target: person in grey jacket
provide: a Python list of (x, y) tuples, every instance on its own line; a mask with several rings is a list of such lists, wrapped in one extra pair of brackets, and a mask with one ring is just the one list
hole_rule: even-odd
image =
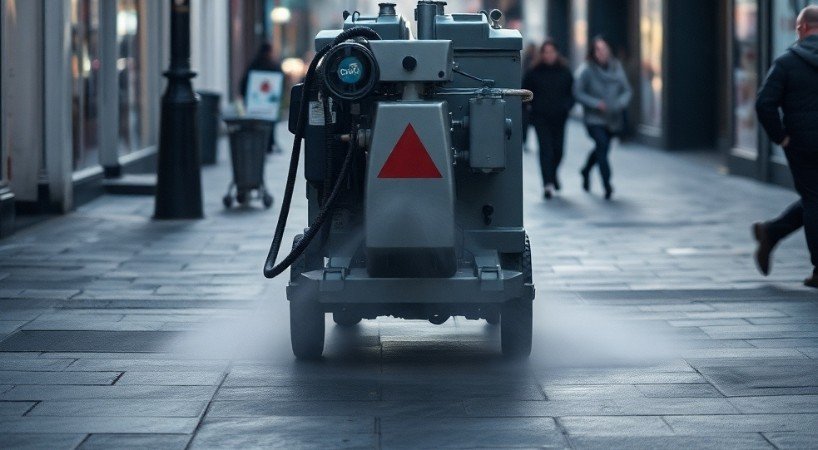
[(588, 50), (587, 61), (579, 69), (574, 88), (574, 97), (584, 107), (584, 121), (589, 134), (595, 143), (595, 147), (589, 154), (585, 165), (581, 172), (583, 179), (583, 190), (590, 191), (590, 173), (594, 165), (598, 165), (602, 179), (606, 199), (610, 200), (613, 193), (611, 182), (611, 170), (608, 158), (611, 140), (617, 133), (621, 132), (624, 125), (624, 112), (631, 100), (632, 91), (621, 63), (612, 56), (609, 44), (601, 37), (594, 37)]
[(753, 233), (758, 245), (755, 255), (759, 270), (766, 276), (770, 273), (772, 252), (781, 240), (803, 227), (813, 267), (813, 274), (803, 281), (806, 286), (818, 288), (818, 5), (804, 7), (796, 21), (797, 43), (775, 60), (758, 94), (756, 108), (759, 120), (771, 140), (784, 149), (796, 190), (800, 198), (795, 202), (780, 216), (774, 220), (753, 224)]

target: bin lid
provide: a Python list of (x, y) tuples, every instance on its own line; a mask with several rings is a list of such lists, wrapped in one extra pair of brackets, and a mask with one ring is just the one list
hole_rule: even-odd
[(222, 115), (222, 120), (228, 125), (273, 125), (277, 122), (269, 119), (269, 118), (261, 116), (245, 115), (241, 116), (235, 115)]

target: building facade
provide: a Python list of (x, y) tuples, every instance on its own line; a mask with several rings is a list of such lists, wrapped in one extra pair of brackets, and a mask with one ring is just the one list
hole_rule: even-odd
[(624, 65), (634, 88), (635, 98), (628, 115), (629, 131), (637, 139), (650, 145), (672, 150), (710, 150), (722, 156), (731, 173), (788, 186), (791, 181), (782, 150), (768, 140), (756, 121), (754, 106), (756, 93), (773, 60), (796, 41), (794, 22), (798, 11), (816, 0), (547, 0), (546, 33), (554, 38), (567, 55), (575, 68), (584, 60), (588, 43), (596, 34), (605, 36)]
[[(66, 212), (102, 193), (105, 178), (117, 178), (125, 173), (154, 172), (158, 140), (160, 105), (165, 83), (162, 73), (169, 64), (170, 2), (149, 0), (0, 0), (0, 50), (2, 54), (0, 71), (0, 236), (13, 231), (15, 215)], [(243, 16), (239, 22), (232, 21), (237, 0), (191, 0), (191, 64), (198, 75), (193, 81), (195, 89), (220, 93), (225, 105), (234, 99), (235, 73), (247, 66), (247, 57), (231, 58), (234, 36), (238, 39), (258, 35), (259, 30)]]

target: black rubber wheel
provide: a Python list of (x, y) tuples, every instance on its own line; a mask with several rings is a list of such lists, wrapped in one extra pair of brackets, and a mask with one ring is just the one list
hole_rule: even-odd
[[(532, 346), (533, 322), (533, 299), (527, 298), (518, 298), (510, 300), (503, 304), (500, 317), (501, 327), (501, 344), (503, 355), (509, 358), (527, 358), (530, 354)], [(533, 283), (530, 246), (528, 236), (526, 236), (524, 252), (520, 256), (519, 267), (523, 274), (525, 283)]]
[(273, 204), (273, 196), (265, 192), (263, 195), (262, 200), (265, 209), (269, 209)]
[(333, 313), (333, 321), (338, 325), (342, 327), (351, 327), (356, 325), (362, 321), (362, 318), (355, 315), (345, 311)]
[(324, 313), (317, 301), (309, 299), (290, 300), (290, 324), (291, 344), (293, 352), (297, 359), (306, 360), (314, 360), (320, 358), (323, 351), (325, 334)]
[[(297, 298), (290, 301), (290, 333), (292, 350), (297, 359), (304, 360), (314, 360), (320, 358), (323, 351), (325, 336), (325, 315), (321, 306), (314, 298)], [(309, 269), (305, 256), (302, 254), (291, 266), (290, 278), (293, 283), (301, 273)], [(304, 236), (299, 234), (294, 239), (293, 246), (294, 248)]]
[(233, 198), (229, 195), (225, 195), (222, 200), (223, 202), (224, 207), (228, 209), (232, 207), (233, 202)]
[(488, 324), (494, 326), (498, 325), (500, 322), (500, 315), (499, 313), (495, 313), (487, 316), (485, 319)]
[(246, 204), (248, 200), (248, 196), (247, 192), (243, 191), (239, 191), (236, 195), (236, 199), (238, 203), (238, 204), (242, 205)]

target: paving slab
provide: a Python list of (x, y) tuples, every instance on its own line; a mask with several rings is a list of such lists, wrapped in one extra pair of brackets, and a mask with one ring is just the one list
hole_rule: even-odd
[(369, 416), (376, 417), (393, 416), (462, 417), (466, 415), (462, 402), (453, 401), (404, 401), (382, 402), (360, 401), (351, 402), (347, 401), (212, 401), (208, 410), (207, 417), (250, 417), (273, 416), (341, 416), (348, 417)]
[(729, 396), (745, 396), (803, 394), (818, 394), (818, 364), (805, 364), (801, 365), (720, 367), (703, 367), (698, 370), (721, 392)]
[(571, 436), (666, 436), (676, 434), (661, 417), (653, 416), (629, 416), (607, 417), (591, 417), (574, 416), (570, 417), (561, 417), (557, 420)]
[(768, 432), (763, 434), (764, 437), (777, 448), (782, 450), (789, 449), (804, 449), (815, 448), (818, 443), (818, 433), (810, 432), (806, 433), (796, 432)]
[(141, 352), (160, 351), (180, 335), (175, 332), (143, 331), (93, 331), (39, 330), (25, 330), (15, 333), (0, 343), (0, 351), (45, 351), (68, 352)]
[(196, 401), (161, 399), (88, 399), (86, 400), (78, 400), (62, 401), (48, 400), (37, 403), (36, 407), (30, 410), (27, 416), (81, 417), (198, 417), (203, 413), (207, 403), (206, 401)]
[(5, 433), (0, 433), (0, 448), (13, 449), (23, 449), (38, 450), (42, 449), (67, 450), (73, 450), (86, 438), (86, 434), (78, 433), (52, 434), (30, 433)]
[[(515, 447), (538, 448), (564, 448), (567, 444), (561, 431), (552, 418), (523, 418), (491, 419), (469, 418), (442, 418), (438, 419), (419, 417), (412, 418), (384, 418), (380, 420), (380, 443), (383, 448), (465, 448), (477, 446), (487, 448), (506, 448)], [(417, 430), (424, 430), (419, 434)]]
[(375, 421), (374, 417), (343, 417), (302, 416), (298, 417), (267, 417), (232, 419), (206, 418), (191, 443), (191, 448), (281, 448), (285, 449), (298, 448), (371, 448), (376, 447)]
[(706, 383), (700, 384), (641, 384), (634, 387), (645, 397), (654, 398), (697, 398), (722, 397), (722, 395), (713, 385)]
[(179, 399), (198, 400), (210, 400), (216, 392), (216, 386), (159, 386), (137, 385), (92, 386), (72, 385), (18, 385), (0, 394), (0, 400), (30, 400), (35, 401), (58, 400), (109, 399), (162, 399), (175, 400)]
[(74, 433), (132, 433), (163, 434), (167, 433), (176, 434), (192, 434), (198, 423), (198, 419), (166, 417), (159, 418), (139, 417), (61, 417), (28, 416), (14, 418), (0, 417), (0, 434), (11, 433), (55, 433), (59, 434)]
[(591, 436), (579, 435), (570, 437), (572, 448), (579, 449), (597, 450), (630, 449), (652, 450), (662, 448), (673, 449), (673, 448), (721, 450), (729, 448), (754, 449), (774, 449), (773, 445), (759, 433), (746, 433), (717, 436), (629, 436), (625, 437), (611, 436)]
[(818, 414), (746, 414), (744, 415), (699, 415), (665, 416), (664, 419), (671, 428), (678, 434), (713, 434), (717, 435), (725, 433), (748, 432), (810, 432), (814, 431), (815, 425), (818, 421)]
[(0, 370), (0, 383), (4, 384), (25, 385), (109, 385), (114, 383), (121, 374), (121, 372), (99, 372), (45, 371), (6, 371)]
[(77, 449), (80, 450), (91, 450), (116, 449), (124, 450), (129, 449), (137, 450), (146, 449), (152, 449), (181, 450), (185, 449), (192, 436), (185, 434), (104, 434), (96, 433), (88, 436)]

